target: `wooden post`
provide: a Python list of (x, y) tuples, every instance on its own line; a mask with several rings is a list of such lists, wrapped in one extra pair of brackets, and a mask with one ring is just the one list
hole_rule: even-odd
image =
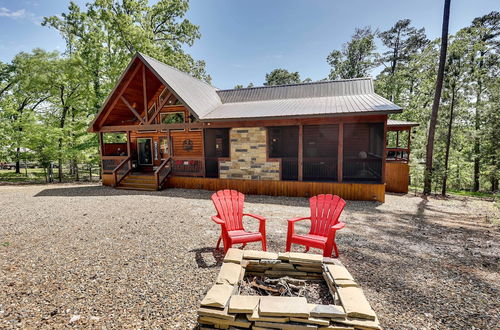
[(397, 130), (396, 133), (396, 148), (399, 148), (399, 130)]
[(100, 132), (98, 134), (99, 145), (100, 159), (100, 172), (102, 173), (104, 172), (103, 165), (103, 153), (104, 155), (103, 148), (103, 134), (104, 133)]
[(206, 177), (206, 173), (205, 152), (205, 133), (204, 129), (201, 129), (201, 133), (202, 137), (201, 136), (202, 146), (202, 155), (203, 159), (202, 164), (202, 171), (203, 177)]
[(386, 179), (385, 170), (386, 166), (387, 146), (387, 115), (386, 118), (384, 122), (384, 138), (383, 145), (382, 164), (382, 171), (381, 176), (382, 174), (381, 180), (382, 178), (381, 183), (384, 184), (386, 183)]
[(146, 78), (146, 67), (143, 63), (142, 68), (142, 73), (143, 91), (143, 100), (145, 114), (146, 120), (149, 124), (149, 117), (148, 110), (147, 97)]
[(127, 155), (129, 158), (129, 167), (130, 171), (132, 169), (131, 152), (131, 132), (129, 131), (127, 131)]
[(299, 126), (298, 146), (298, 181), (303, 181), (303, 126), (301, 123)]
[(407, 161), (409, 164), (410, 158), (410, 151), (411, 135), (411, 128), (412, 130), (411, 126), (408, 130), (408, 136), (407, 149), (408, 157)]
[(338, 169), (337, 170), (337, 174), (338, 178), (337, 179), (338, 183), (343, 181), (343, 163), (344, 133), (344, 123), (340, 121), (339, 125), (338, 144), (338, 160), (337, 165)]

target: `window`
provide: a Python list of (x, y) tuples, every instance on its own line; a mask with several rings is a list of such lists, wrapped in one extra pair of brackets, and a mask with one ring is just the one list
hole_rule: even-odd
[(167, 113), (161, 113), (160, 116), (160, 120), (162, 124), (171, 124), (184, 123), (185, 121), (185, 116), (184, 112), (171, 112)]

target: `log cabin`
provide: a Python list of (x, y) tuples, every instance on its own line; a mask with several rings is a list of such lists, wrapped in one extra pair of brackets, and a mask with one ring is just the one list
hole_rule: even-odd
[[(346, 199), (384, 201), (386, 191), (406, 192), (408, 188), (408, 165), (412, 123), (387, 121), (390, 114), (402, 113), (402, 108), (375, 93), (372, 79), (365, 78), (221, 90), (144, 54), (136, 53), (90, 125), (89, 131), (97, 133), (99, 137), (102, 177), (102, 184), (122, 189), (158, 190), (170, 187), (215, 190), (228, 188), (251, 194), (298, 196), (310, 196), (322, 193), (334, 193)], [(397, 132), (398, 141), (391, 149), (386, 145), (388, 132)], [(399, 132), (407, 132), (407, 146), (399, 147)]]

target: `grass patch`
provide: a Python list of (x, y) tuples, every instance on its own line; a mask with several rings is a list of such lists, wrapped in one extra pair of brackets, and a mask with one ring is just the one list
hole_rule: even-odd
[[(27, 169), (27, 171), (23, 168), (19, 174), (15, 174), (15, 170), (0, 170), (0, 183), (46, 183), (46, 179), (43, 168), (31, 168)], [(74, 175), (70, 174), (69, 169), (63, 169), (63, 182), (74, 182), (75, 180)], [(80, 181), (89, 181), (89, 177), (88, 168), (86, 169), (80, 168)], [(99, 181), (98, 172), (98, 168), (94, 168), (92, 175), (92, 181)], [(56, 167), (53, 171), (53, 178), (54, 182), (58, 182), (58, 171)]]

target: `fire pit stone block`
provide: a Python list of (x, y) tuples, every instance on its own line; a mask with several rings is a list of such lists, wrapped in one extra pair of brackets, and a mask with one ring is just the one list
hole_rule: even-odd
[[(205, 329), (238, 327), (243, 328), (267, 328), (297, 330), (304, 329), (381, 329), (375, 313), (364, 295), (362, 290), (349, 272), (338, 259), (328, 258), (316, 254), (291, 252), (281, 253), (247, 250), (231, 248), (227, 252), (219, 274), (213, 286), (202, 301), (198, 314), (198, 322)], [(286, 294), (293, 296), (272, 296), (284, 293), (259, 280), (261, 284), (253, 283), (258, 279), (268, 278), (269, 283), (287, 281), (289, 287), (295, 287), (304, 283), (318, 283), (325, 280), (334, 304), (325, 304), (324, 298), (319, 298), (323, 304), (308, 302), (306, 298), (294, 296), (298, 291), (290, 291)], [(256, 276), (251, 283), (271, 295), (240, 295), (240, 285), (246, 276)], [(324, 297), (324, 293), (318, 295), (314, 297)]]

